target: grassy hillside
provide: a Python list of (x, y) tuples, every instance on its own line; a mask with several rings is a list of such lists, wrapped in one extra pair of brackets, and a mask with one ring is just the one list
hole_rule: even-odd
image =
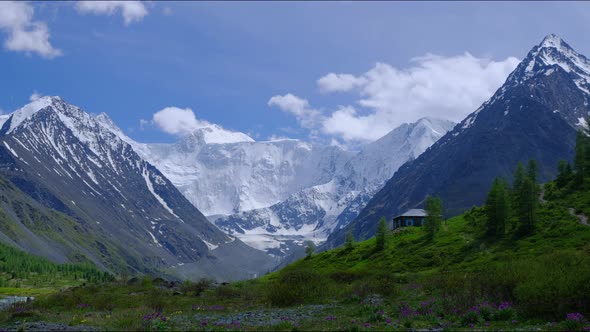
[[(387, 233), (385, 250), (375, 250), (375, 239), (355, 243), (352, 249), (341, 248), (302, 259), (282, 270), (257, 279), (224, 285), (215, 285), (209, 282), (175, 284), (149, 278), (76, 288), (45, 297), (25, 306), (32, 320), (58, 321), (69, 325), (86, 324), (112, 330), (176, 330), (265, 330), (307, 330), (395, 330), (405, 328), (447, 327), (453, 329), (487, 328), (492, 329), (537, 328), (545, 330), (585, 328), (585, 320), (571, 314), (589, 317), (590, 281), (590, 227), (583, 225), (563, 207), (552, 200), (542, 205), (539, 214), (540, 218), (534, 234), (518, 239), (511, 235), (498, 239), (487, 238), (480, 228), (486, 213), (480, 207), (446, 221), (440, 231), (430, 240), (422, 228), (407, 228)], [(0, 315), (0, 324), (12, 325), (22, 314), (9, 311)]]

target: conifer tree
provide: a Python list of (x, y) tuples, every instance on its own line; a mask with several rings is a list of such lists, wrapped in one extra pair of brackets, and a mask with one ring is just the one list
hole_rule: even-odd
[(311, 241), (307, 241), (307, 244), (305, 248), (306, 258), (310, 258), (314, 252), (316, 248), (315, 244)]
[(376, 235), (376, 250), (380, 251), (384, 249), (385, 247), (387, 228), (386, 221), (385, 217), (382, 217), (379, 221), (377, 228)]
[(587, 135), (587, 131), (578, 131), (576, 139), (574, 165), (576, 184), (581, 187), (584, 183), (584, 180), (590, 176), (590, 139)]
[(504, 235), (510, 216), (510, 209), (508, 188), (506, 181), (497, 177), (493, 183), (486, 200), (485, 207), (487, 219), (486, 222), (486, 234), (490, 236), (500, 237)]
[(354, 237), (351, 230), (349, 230), (346, 235), (345, 246), (346, 249), (348, 250), (352, 250), (354, 246)]
[(427, 215), (425, 219), (425, 227), (428, 237), (432, 239), (436, 233), (440, 228), (442, 223), (443, 207), (442, 200), (438, 197), (434, 197), (429, 195), (426, 199), (426, 209)]
[(569, 163), (565, 160), (560, 160), (558, 163), (558, 174), (556, 179), (556, 183), (559, 188), (563, 188), (564, 187), (571, 181), (573, 173), (573, 171)]
[(535, 183), (539, 182), (537, 180), (538, 168), (536, 160), (530, 159), (527, 166), (527, 176)]
[(521, 235), (530, 234), (533, 230), (537, 217), (539, 194), (539, 187), (536, 181), (537, 177), (537, 169), (536, 162), (531, 160), (528, 164), (528, 168), (525, 174), (523, 163), (518, 164), (514, 177), (513, 192), (513, 202), (518, 223), (518, 230)]

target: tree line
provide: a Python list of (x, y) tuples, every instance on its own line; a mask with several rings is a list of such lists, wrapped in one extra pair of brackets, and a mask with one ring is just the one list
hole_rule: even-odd
[(25, 279), (33, 275), (42, 276), (52, 278), (52, 277), (75, 280), (79, 279), (83, 279), (89, 282), (103, 282), (113, 280), (113, 276), (105, 272), (99, 270), (91, 264), (56, 264), (44, 258), (31, 255), (12, 247), (0, 243), (0, 274), (4, 274), (5, 278), (0, 277), (0, 282), (13, 279)]
[(519, 236), (531, 234), (534, 230), (537, 219), (539, 201), (540, 187), (537, 181), (538, 166), (535, 160), (529, 160), (526, 167), (519, 161), (514, 176), (512, 186), (503, 178), (496, 177), (487, 196), (484, 207), (486, 215), (486, 235), (493, 237), (503, 237), (508, 231), (513, 232)]

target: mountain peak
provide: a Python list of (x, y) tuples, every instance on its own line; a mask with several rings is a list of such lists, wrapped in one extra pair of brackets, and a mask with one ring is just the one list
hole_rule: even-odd
[(28, 104), (10, 114), (10, 126), (7, 131), (8, 134), (24, 121), (29, 118), (38, 111), (47, 107), (56, 105), (64, 101), (58, 96), (44, 96), (31, 101), (29, 104)]
[(236, 132), (228, 130), (216, 124), (209, 124), (209, 125), (199, 128), (193, 131), (189, 136), (197, 138), (202, 141), (206, 144), (223, 144), (227, 143), (250, 142), (255, 142), (252, 138), (246, 134), (241, 132)]
[(508, 78), (508, 83), (511, 85), (520, 84), (532, 78), (542, 74), (547, 76), (553, 73), (557, 70), (562, 70), (568, 73), (579, 89), (583, 91), (587, 94), (590, 94), (590, 61), (583, 55), (577, 52), (561, 38), (555, 34), (549, 34), (543, 39), (541, 43), (532, 48), (532, 49), (514, 71)]
[(558, 48), (558, 49), (563, 46), (561, 45), (566, 43), (557, 35), (553, 33), (549, 33), (543, 40), (539, 46), (539, 48), (547, 48), (551, 47)]

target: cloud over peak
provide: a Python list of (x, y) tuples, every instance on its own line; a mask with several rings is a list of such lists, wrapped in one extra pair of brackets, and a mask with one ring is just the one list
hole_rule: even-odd
[(172, 106), (171, 107), (167, 107), (159, 111), (154, 114), (152, 120), (155, 125), (163, 131), (170, 134), (179, 135), (185, 135), (199, 128), (205, 127), (210, 125), (210, 123), (206, 121), (197, 119), (192, 109), (188, 108), (180, 108)]
[[(307, 100), (290, 94), (272, 97), (268, 104), (278, 106), (282, 110), (293, 114), (304, 128), (314, 128), (330, 138), (334, 138), (348, 142), (376, 140), (403, 123), (413, 122), (424, 117), (435, 117), (459, 121), (478, 107), (498, 89), (518, 64), (519, 60), (513, 56), (500, 61), (476, 57), (467, 52), (461, 55), (448, 57), (430, 54), (411, 59), (409, 67), (397, 68), (390, 64), (379, 62), (366, 72), (359, 75), (347, 73), (329, 73), (316, 81), (319, 91), (324, 94), (335, 93), (350, 93), (357, 96), (354, 105), (336, 106), (331, 109), (320, 112), (312, 108)], [(313, 114), (314, 121), (302, 121), (309, 118), (309, 114)]]
[(268, 102), (268, 106), (275, 106), (285, 112), (293, 114), (296, 118), (301, 126), (308, 129), (316, 126), (321, 119), (321, 112), (310, 107), (309, 102), (305, 99), (300, 98), (290, 93), (289, 94), (273, 96)]

